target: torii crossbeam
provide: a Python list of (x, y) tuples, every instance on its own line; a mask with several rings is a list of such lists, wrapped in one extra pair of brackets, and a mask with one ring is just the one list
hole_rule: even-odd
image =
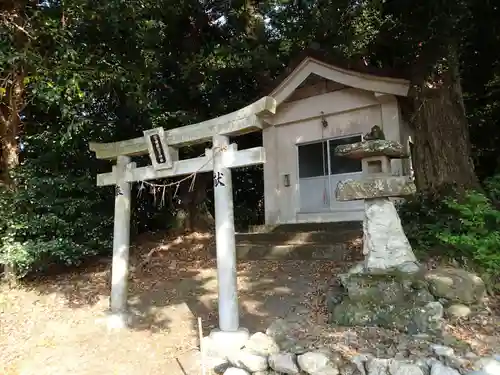
[[(227, 346), (247, 338), (249, 332), (239, 326), (239, 316), (237, 288), (235, 237), (233, 203), (231, 169), (265, 163), (264, 147), (259, 147), (238, 151), (236, 144), (229, 144), (229, 136), (233, 136), (261, 130), (263, 126), (261, 116), (268, 113), (275, 113), (276, 101), (270, 97), (265, 97), (242, 109), (207, 121), (166, 131), (162, 127), (145, 131), (143, 137), (112, 143), (89, 143), (90, 150), (95, 152), (97, 159), (117, 160), (111, 173), (98, 174), (97, 179), (97, 186), (116, 185), (113, 248), (112, 279), (109, 328), (125, 328), (128, 323), (127, 296), (127, 284), (129, 264), (131, 185), (134, 181), (141, 181), (185, 175), (197, 172), (214, 171), (214, 193), (216, 237), (218, 289), (219, 330), (212, 332), (213, 338)], [(211, 140), (214, 148), (206, 150), (204, 157), (182, 160), (178, 160), (178, 148), (192, 144), (205, 142)], [(138, 168), (131, 160), (132, 156), (150, 154), (152, 166)]]

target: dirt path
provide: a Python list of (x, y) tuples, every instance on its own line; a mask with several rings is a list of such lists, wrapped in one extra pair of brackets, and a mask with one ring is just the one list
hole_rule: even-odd
[[(96, 375), (104, 374), (137, 375), (162, 374), (168, 371), (169, 375), (196, 375), (200, 373), (198, 359), (194, 353), (198, 347), (197, 318), (201, 316), (206, 334), (217, 324), (217, 288), (215, 264), (208, 250), (210, 238), (205, 236), (187, 238), (169, 239), (154, 238), (146, 242), (132, 254), (131, 263), (137, 267), (130, 273), (129, 302), (134, 319), (129, 330), (107, 333), (104, 320), (109, 301), (109, 261), (56, 276), (33, 281), (15, 289), (0, 287), (0, 375)], [(385, 353), (394, 348), (417, 354), (413, 338), (397, 332), (375, 328), (358, 328), (335, 327), (323, 324), (325, 316), (324, 306), (318, 296), (325, 295), (318, 289), (335, 274), (345, 271), (349, 264), (341, 264), (330, 261), (269, 261), (239, 262), (238, 270), (241, 324), (252, 332), (263, 330), (277, 317), (294, 317), (310, 326), (304, 327), (304, 333), (332, 350)], [(449, 337), (469, 343), (478, 352), (500, 351), (499, 317), (479, 317), (476, 322), (452, 324), (448, 322), (446, 330)], [(144, 258), (153, 248), (156, 252), (144, 266), (139, 266)]]
[[(196, 321), (198, 316), (203, 318), (205, 333), (217, 324), (216, 306), (217, 288), (215, 262), (201, 255), (205, 240), (201, 238), (175, 247), (170, 246), (153, 258), (151, 262), (132, 273), (129, 299), (134, 318), (130, 330), (122, 332), (107, 332), (103, 324), (104, 312), (108, 308), (109, 289), (109, 265), (103, 264), (75, 272), (29, 283), (21, 288), (0, 290), (0, 374), (39, 375), (68, 374), (78, 375), (111, 374), (160, 374), (194, 350), (198, 345)], [(276, 318), (292, 314), (307, 315), (308, 309), (304, 304), (306, 295), (316, 288), (316, 283), (331, 276), (334, 265), (323, 261), (260, 261), (239, 263), (238, 270), (242, 324), (253, 332), (264, 329)]]

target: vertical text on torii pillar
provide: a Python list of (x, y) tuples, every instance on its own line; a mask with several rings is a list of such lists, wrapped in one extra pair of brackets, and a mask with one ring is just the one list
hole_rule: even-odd
[(222, 181), (223, 177), (223, 173), (219, 172), (218, 172), (214, 174), (214, 187), (225, 186), (224, 182)]

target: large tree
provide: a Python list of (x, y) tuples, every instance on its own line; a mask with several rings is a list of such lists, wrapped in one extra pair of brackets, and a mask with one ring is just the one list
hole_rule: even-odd
[(335, 55), (340, 52), (344, 57), (356, 60), (361, 58), (376, 66), (393, 70), (400, 75), (405, 75), (411, 80), (409, 121), (415, 130), (414, 145), (414, 165), (417, 185), (421, 190), (437, 190), (441, 185), (454, 184), (463, 189), (478, 187), (478, 180), (475, 174), (461, 84), (461, 65), (464, 46), (461, 41), (475, 28), (470, 22), (475, 2), (468, 0), (419, 1), (409, 0), (365, 0), (361, 1), (343, 0), (315, 0), (317, 1), (282, 2), (272, 10), (272, 24), (281, 43), (289, 45), (291, 50), (302, 49), (314, 44), (327, 53)]
[(474, 1), (463, 0), (425, 1), (401, 0), (403, 1), (388, 1), (380, 7), (383, 25), (376, 41), (370, 47), (377, 60), (398, 69), (404, 69), (408, 74), (411, 81), (409, 121), (414, 130), (414, 139), (413, 162), (417, 186), (422, 190), (438, 191), (444, 185), (454, 185), (460, 189), (479, 188), (479, 183), (475, 171), (471, 148), (468, 121), (464, 104), (461, 63), (464, 50), (462, 41), (471, 30), (470, 20), (472, 15), (471, 6)]

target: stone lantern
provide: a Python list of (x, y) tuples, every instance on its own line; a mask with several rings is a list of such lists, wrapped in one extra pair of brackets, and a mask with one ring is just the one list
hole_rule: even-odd
[[(442, 295), (433, 284), (438, 279), (452, 291), (466, 289), (464, 281), (468, 276), (457, 277), (456, 283), (450, 273), (465, 275), (463, 270), (429, 271), (419, 266), (401, 224), (400, 219), (391, 198), (408, 196), (416, 191), (415, 186), (410, 178), (405, 176), (392, 176), (390, 159), (407, 157), (402, 145), (397, 142), (380, 139), (365, 140), (361, 142), (336, 147), (336, 155), (362, 160), (363, 175), (360, 181), (348, 180), (338, 183), (336, 193), (337, 199), (341, 201), (359, 200), (363, 199), (365, 204), (365, 213), (363, 225), (363, 250), (365, 257), (363, 263), (353, 267), (347, 273), (335, 275), (335, 280), (329, 283), (325, 297), (327, 308), (330, 313), (329, 323), (344, 326), (376, 326), (399, 330), (411, 334), (442, 334), (444, 308)], [(479, 295), (484, 295), (483, 283), (479, 279), (474, 278), (472, 289), (480, 290)], [(435, 272), (444, 273), (443, 277), (435, 276)]]
[(384, 270), (397, 268), (405, 272), (413, 272), (418, 270), (417, 260), (402, 227), (396, 208), (390, 198), (403, 197), (415, 193), (416, 188), (409, 176), (393, 176), (391, 169), (391, 159), (408, 157), (402, 146), (399, 142), (387, 140), (366, 140), (357, 143), (337, 146), (335, 151), (336, 155), (361, 160), (362, 164), (362, 180), (346, 180), (339, 183), (336, 190), (337, 201), (365, 200), (365, 212), (363, 224), (363, 252), (365, 259), (362, 267), (357, 267), (358, 271)]

